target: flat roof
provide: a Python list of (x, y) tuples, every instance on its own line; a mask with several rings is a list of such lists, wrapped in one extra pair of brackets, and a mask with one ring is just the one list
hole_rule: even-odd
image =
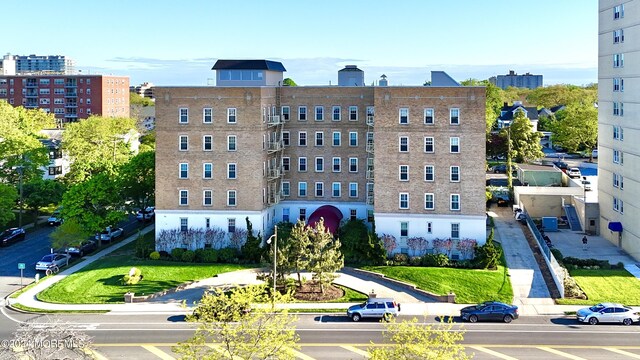
[(286, 70), (281, 62), (272, 61), (268, 60), (217, 60), (211, 70), (264, 70), (285, 72)]

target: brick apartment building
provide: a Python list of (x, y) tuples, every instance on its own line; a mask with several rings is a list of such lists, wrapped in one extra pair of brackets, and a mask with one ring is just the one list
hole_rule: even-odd
[(463, 87), (452, 81), (445, 86), (315, 86), (281, 87), (283, 64), (267, 61), (221, 61), (216, 64), (218, 87), (155, 87), (157, 144), (156, 161), (156, 236), (164, 230), (220, 228), (230, 233), (245, 226), (245, 218), (249, 217), (255, 231), (267, 237), (279, 221), (309, 220), (319, 208), (328, 206), (343, 219), (356, 218), (375, 223), (377, 234), (393, 234), (400, 244), (396, 251), (408, 252), (406, 241), (409, 237), (475, 239), (480, 243), (485, 242), (485, 87)]
[(4, 100), (14, 106), (23, 106), (27, 108), (39, 108), (54, 114), (59, 124), (71, 122), (86, 118), (92, 115), (99, 115), (113, 117), (129, 117), (129, 78), (120, 76), (92, 75), (64, 75), (45, 74), (41, 75), (0, 75), (0, 101)]

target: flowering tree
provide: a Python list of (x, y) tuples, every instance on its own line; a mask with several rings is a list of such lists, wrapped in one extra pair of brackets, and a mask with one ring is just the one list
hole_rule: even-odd
[(222, 248), (225, 241), (226, 233), (222, 228), (218, 227), (214, 227), (208, 228), (204, 231), (204, 245), (210, 245), (210, 247), (214, 249), (218, 249)]
[(235, 228), (235, 232), (228, 234), (230, 235), (229, 237), (230, 245), (235, 248), (239, 251), (244, 244), (246, 242), (248, 233), (247, 230), (239, 228)]
[(383, 234), (381, 238), (381, 240), (387, 253), (387, 255), (391, 254), (397, 247), (398, 246), (396, 238), (392, 235), (388, 234)]
[(428, 246), (428, 240), (422, 237), (412, 237), (407, 240), (407, 244), (408, 246), (412, 251), (414, 256), (421, 256), (425, 253)]
[(451, 255), (451, 250), (453, 246), (453, 240), (450, 238), (443, 239), (437, 238), (433, 240), (433, 242), (434, 252), (444, 254), (450, 257)]
[(459, 240), (456, 245), (457, 250), (461, 252), (463, 258), (465, 259), (469, 258), (473, 258), (473, 255), (474, 249), (477, 243), (478, 242), (474, 239), (464, 238), (466, 239)]

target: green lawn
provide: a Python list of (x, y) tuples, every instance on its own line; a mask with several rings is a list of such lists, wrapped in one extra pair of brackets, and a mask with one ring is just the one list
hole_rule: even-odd
[(624, 269), (608, 270), (593, 270), (578, 269), (569, 271), (571, 275), (586, 294), (588, 298), (587, 300), (567, 299), (558, 299), (557, 302), (564, 305), (592, 305), (601, 302), (614, 302), (632, 306), (636, 306), (640, 305), (640, 280), (636, 278)]
[(506, 267), (499, 266), (498, 270), (493, 271), (487, 270), (422, 267), (394, 266), (369, 266), (362, 269), (381, 273), (388, 277), (416, 285), (420, 289), (440, 295), (444, 295), (452, 291), (456, 294), (456, 303), (477, 303), (489, 300), (496, 300), (511, 303), (513, 299), (513, 293)]
[[(106, 256), (91, 264), (78, 272), (71, 275), (38, 294), (38, 299), (45, 302), (78, 304), (83, 303), (124, 303), (124, 293), (130, 291), (138, 295), (148, 295), (156, 292), (173, 288), (185, 282), (207, 278), (221, 273), (255, 267), (255, 265), (187, 263), (180, 262), (143, 260), (135, 259), (131, 253), (119, 250), (118, 255)], [(136, 267), (141, 270), (144, 278), (141, 282), (135, 285), (125, 286), (121, 284), (122, 277), (130, 271), (131, 267)]]

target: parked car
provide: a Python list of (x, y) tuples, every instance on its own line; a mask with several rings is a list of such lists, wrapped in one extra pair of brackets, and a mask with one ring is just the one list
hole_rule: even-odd
[(557, 161), (553, 163), (559, 169), (564, 171), (568, 169), (568, 167), (569, 167), (567, 163), (562, 161)]
[(597, 159), (598, 157), (598, 151), (599, 150), (596, 149), (592, 150), (591, 155), (591, 156), (593, 159)]
[(62, 224), (64, 222), (61, 216), (61, 215), (60, 211), (56, 210), (57, 211), (54, 211), (48, 219), (47, 221), (50, 226), (58, 226)]
[(59, 268), (67, 265), (70, 258), (70, 255), (56, 253), (54, 254), (49, 254), (44, 256), (41, 260), (37, 262), (35, 268), (36, 270), (45, 271), (57, 267)]
[(489, 301), (473, 306), (471, 306), (461, 309), (461, 316), (463, 320), (474, 323), (478, 321), (488, 320), (489, 321), (504, 321), (505, 323), (509, 323), (513, 320), (519, 317), (517, 306), (494, 301)]
[[(493, 166), (491, 170), (495, 173), (505, 173), (506, 175), (507, 165), (505, 164), (501, 164)], [(517, 171), (517, 167), (514, 165), (511, 166), (512, 172), (512, 173)]]
[(4, 246), (14, 242), (24, 240), (25, 236), (25, 230), (21, 228), (9, 228), (1, 233), (0, 236), (0, 245)]
[(103, 241), (110, 242), (114, 239), (118, 238), (124, 234), (124, 232), (122, 228), (115, 228), (115, 229), (110, 226), (95, 236), (95, 240), (99, 241)]
[(595, 325), (601, 322), (606, 323), (621, 323), (625, 325), (630, 325), (634, 322), (640, 321), (640, 313), (636, 312), (631, 307), (616, 303), (600, 303), (588, 308), (583, 308), (577, 311), (576, 316), (578, 321)]
[(365, 302), (361, 304), (351, 306), (347, 311), (347, 316), (351, 318), (355, 322), (359, 321), (362, 318), (382, 318), (387, 319), (393, 316), (397, 316), (400, 311), (400, 304), (396, 303), (393, 298), (375, 298), (371, 297)]
[(579, 168), (575, 167), (573, 167), (568, 169), (567, 174), (570, 178), (579, 178), (581, 177), (581, 173)]
[(96, 241), (92, 240), (85, 240), (78, 245), (76, 246), (69, 247), (66, 249), (66, 253), (67, 253), (71, 256), (76, 256), (81, 257), (88, 253), (89, 253), (93, 251), (97, 248), (97, 245)]
[(136, 215), (136, 219), (139, 221), (147, 221), (152, 219), (155, 215), (155, 207), (150, 206), (144, 209), (139, 210)]

